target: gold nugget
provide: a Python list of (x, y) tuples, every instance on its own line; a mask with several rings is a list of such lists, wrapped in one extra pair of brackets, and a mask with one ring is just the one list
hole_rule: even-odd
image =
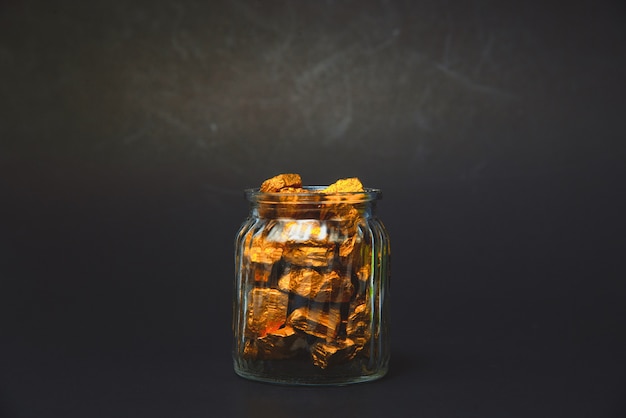
[(268, 240), (265, 234), (255, 234), (245, 242), (244, 255), (251, 263), (268, 264), (272, 264), (280, 260), (284, 250), (283, 245), (279, 243)]
[(299, 333), (292, 327), (288, 325), (284, 327), (269, 333), (264, 336), (257, 339), (258, 354), (261, 358), (268, 359), (283, 359), (290, 358), (296, 355), (299, 350), (307, 347), (306, 341), (302, 334)]
[(351, 255), (354, 249), (355, 245), (359, 240), (359, 237), (355, 234), (354, 234), (343, 241), (339, 248), (339, 256), (343, 258), (346, 258)]
[(371, 275), (371, 269), (369, 264), (364, 264), (357, 272), (356, 274), (358, 279), (362, 282), (366, 282), (370, 279)]
[(354, 292), (354, 288), (349, 277), (341, 276), (335, 271), (325, 274), (320, 273), (313, 269), (306, 268), (300, 269), (293, 269), (280, 278), (278, 284), (280, 290), (297, 294), (302, 297), (310, 299), (316, 302), (348, 302)]
[(243, 349), (242, 352), (243, 357), (249, 359), (253, 359), (257, 357), (258, 355), (258, 349), (256, 345), (254, 344), (254, 340), (248, 339), (246, 339), (244, 343)]
[(284, 188), (302, 188), (302, 182), (301, 178), (299, 174), (280, 174), (276, 176), (266, 180), (263, 182), (260, 188), (260, 192), (271, 193), (280, 192)]
[(351, 311), (348, 318), (346, 329), (348, 337), (352, 339), (359, 348), (361, 348), (366, 345), (371, 336), (370, 330), (371, 326), (370, 313), (367, 303), (353, 303), (351, 307)]
[(325, 312), (321, 308), (313, 307), (302, 307), (293, 311), (288, 318), (287, 323), (299, 330), (311, 335), (329, 340), (333, 340), (336, 336), (341, 322), (341, 316), (338, 308), (332, 308)]
[(280, 328), (285, 322), (287, 315), (288, 299), (288, 295), (276, 289), (264, 288), (255, 288), (250, 291), (248, 298), (248, 304), (247, 331), (248, 334), (263, 336)]
[(322, 193), (329, 194), (335, 193), (358, 192), (363, 192), (364, 190), (363, 186), (359, 179), (355, 177), (349, 178), (337, 180), (337, 181), (321, 191)]
[(296, 266), (311, 267), (322, 267), (331, 265), (335, 254), (334, 246), (314, 245), (301, 244), (287, 247), (283, 254), (284, 260), (289, 263)]
[(313, 364), (323, 369), (327, 368), (330, 365), (347, 361), (353, 358), (356, 353), (357, 348), (354, 342), (350, 339), (327, 342), (316, 342), (311, 348), (311, 355), (313, 362)]

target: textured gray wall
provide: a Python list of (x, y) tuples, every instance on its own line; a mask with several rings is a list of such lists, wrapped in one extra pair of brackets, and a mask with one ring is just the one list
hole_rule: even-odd
[[(2, 158), (39, 158), (98, 165), (107, 170), (112, 163), (132, 170), (151, 169), (158, 164), (171, 164), (174, 172), (192, 170), (211, 187), (238, 190), (279, 171), (301, 171), (311, 183), (324, 183), (341, 176), (360, 175), (370, 185), (381, 187), (408, 181), (475, 181), (481, 177), (502, 174), (502, 164), (577, 164), (587, 151), (600, 152), (585, 137), (606, 137), (617, 129), (623, 101), (623, 63), (624, 13), (615, 2), (573, 2), (562, 8), (559, 2), (499, 2), (327, 1), (305, 2), (275, 1), (40, 2), (12, 1), (0, 5), (1, 120)], [(558, 160), (565, 153), (572, 161)]]

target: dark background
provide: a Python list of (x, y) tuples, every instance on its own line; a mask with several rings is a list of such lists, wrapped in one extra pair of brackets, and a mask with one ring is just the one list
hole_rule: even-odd
[[(232, 1), (4, 1), (0, 10), (0, 417), (285, 417), (289, 416), (508, 417), (626, 417), (624, 253), (626, 10), (618, 1)], [(293, 388), (250, 382), (234, 376), (230, 357), (234, 235), (248, 212), (242, 191), (280, 172), (300, 172), (306, 184), (327, 184), (340, 177), (359, 176), (366, 186), (383, 189), (379, 212), (392, 238), (392, 361), (389, 376), (378, 382), (341, 388)]]

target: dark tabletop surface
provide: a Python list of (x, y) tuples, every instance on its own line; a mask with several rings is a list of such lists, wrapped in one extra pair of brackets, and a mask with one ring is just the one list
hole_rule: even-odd
[[(617, 2), (540, 2), (320, 1), (316, 2), (248, 1), (43, 2), (15, 0), (0, 3), (0, 417), (374, 417), (626, 417), (624, 219), (626, 10)], [(326, 184), (340, 177), (359, 176), (365, 185), (384, 190), (378, 211), (392, 238), (392, 358), (389, 374), (380, 381), (344, 387), (302, 388), (248, 382), (233, 373), (230, 350), (234, 236), (248, 213), (242, 191), (280, 172), (300, 172), (306, 184)]]

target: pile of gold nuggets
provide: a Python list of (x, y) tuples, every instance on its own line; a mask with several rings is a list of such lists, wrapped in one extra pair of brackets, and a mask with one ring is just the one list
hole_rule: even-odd
[(322, 369), (354, 359), (357, 355), (367, 357), (372, 325), (370, 304), (372, 246), (364, 232), (363, 204), (366, 192), (358, 178), (341, 179), (325, 188), (303, 188), (299, 174), (282, 174), (264, 181), (258, 191), (272, 194), (275, 204), (259, 204), (259, 216), (264, 219), (264, 226), (256, 229), (252, 227), (245, 233), (241, 257), (243, 282), (247, 284), (245, 308), (244, 342), (240, 345), (244, 359), (255, 360), (303, 359)]

